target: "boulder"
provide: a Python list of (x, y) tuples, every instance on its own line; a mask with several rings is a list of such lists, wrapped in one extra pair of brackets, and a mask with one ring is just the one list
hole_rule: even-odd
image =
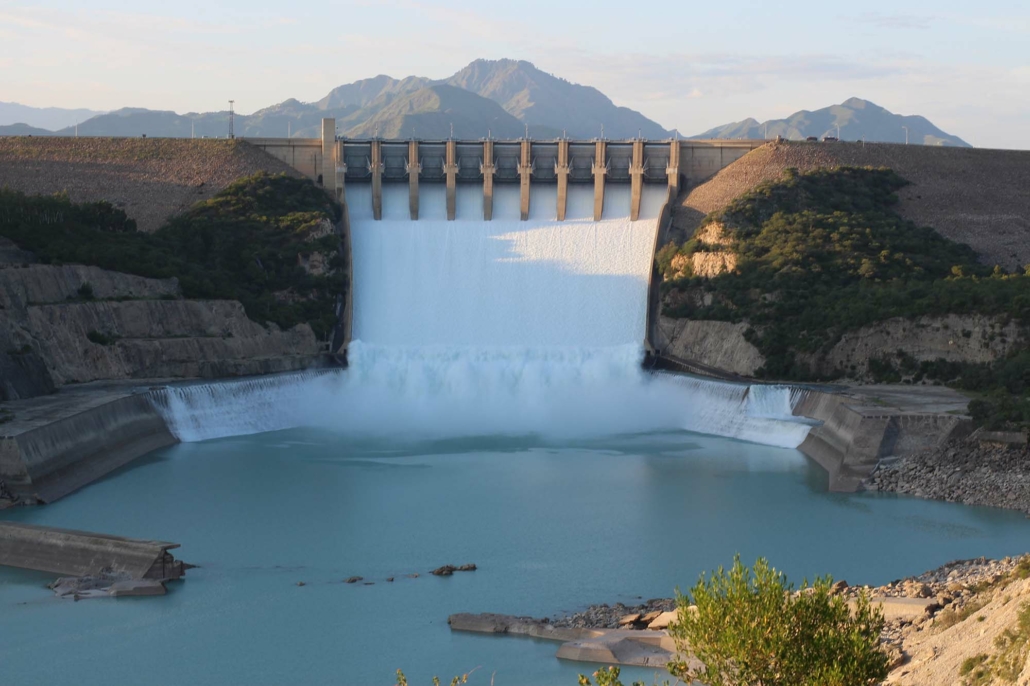
[(672, 624), (676, 622), (678, 615), (678, 611), (671, 611), (661, 613), (647, 625), (647, 630), (663, 630), (668, 628)]

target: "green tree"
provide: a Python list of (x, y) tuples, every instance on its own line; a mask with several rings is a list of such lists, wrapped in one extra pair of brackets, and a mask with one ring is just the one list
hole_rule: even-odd
[[(668, 666), (671, 674), (685, 681), (697, 680), (709, 686), (869, 686), (883, 680), (888, 672), (888, 659), (878, 642), (884, 623), (882, 612), (871, 607), (867, 596), (861, 595), (852, 609), (844, 598), (831, 592), (832, 578), (818, 578), (812, 587), (805, 582), (796, 594), (784, 574), (771, 567), (765, 559), (759, 559), (752, 569), (744, 566), (737, 555), (729, 572), (721, 568), (700, 580), (687, 596), (677, 593), (679, 616), (669, 631), (676, 640), (680, 658)], [(686, 655), (696, 657), (704, 666), (691, 668)]]

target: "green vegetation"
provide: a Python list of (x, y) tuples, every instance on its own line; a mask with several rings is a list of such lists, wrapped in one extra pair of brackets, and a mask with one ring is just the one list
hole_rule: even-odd
[(670, 673), (687, 683), (695, 679), (709, 686), (869, 686), (883, 680), (888, 672), (888, 658), (879, 643), (884, 621), (881, 611), (872, 608), (866, 595), (860, 595), (852, 610), (844, 597), (831, 593), (832, 578), (823, 577), (795, 592), (783, 573), (771, 568), (765, 559), (759, 559), (752, 569), (744, 566), (737, 555), (730, 570), (719, 569), (706, 578), (704, 574), (688, 595), (678, 595), (678, 621), (669, 628), (682, 657), (689, 652), (704, 665), (692, 669), (684, 659), (669, 664)]
[(980, 654), (972, 657), (966, 658), (960, 666), (959, 675), (965, 677), (969, 677), (964, 681), (968, 684), (975, 684), (988, 683), (990, 680), (990, 670), (983, 667), (989, 656), (985, 654)]
[[(450, 686), (459, 686), (467, 683), (471, 672), (470, 672), (460, 676), (454, 676), (450, 682)], [(397, 679), (396, 686), (408, 686), (408, 681), (403, 671), (399, 669), (396, 672)], [(441, 682), (439, 677), (433, 677), (432, 682), (433, 686), (440, 686)]]
[[(306, 321), (320, 338), (327, 336), (335, 324), (335, 301), (347, 286), (335, 234), (323, 230), (326, 221), (335, 222), (341, 217), (341, 208), (307, 180), (261, 173), (235, 182), (209, 200), (199, 203), (152, 234), (137, 232), (135, 222), (107, 202), (72, 204), (66, 196), (35, 197), (0, 189), (0, 234), (14, 241), (20, 248), (34, 252), (43, 262), (84, 264), (152, 278), (178, 277), (184, 297), (195, 299), (230, 299), (242, 301), (249, 317), (258, 322), (271, 321), (285, 329)], [(326, 256), (326, 274), (309, 274), (299, 263), (300, 256), (316, 253)], [(92, 298), (92, 287), (86, 284), (78, 291), (81, 299)]]
[(87, 334), (87, 339), (93, 343), (100, 345), (107, 346), (111, 345), (118, 340), (118, 336), (105, 334), (91, 329)]
[(963, 677), (963, 686), (980, 686), (1000, 681), (1006, 683), (1016, 683), (1030, 655), (1030, 604), (1024, 603), (1019, 610), (1015, 626), (1005, 629), (994, 640), (995, 653), (989, 655), (982, 653), (964, 660), (959, 669), (959, 676)]
[[(848, 368), (820, 375), (810, 362), (829, 351), (845, 332), (895, 317), (911, 319), (927, 315), (966, 314), (998, 315), (1020, 322), (1030, 322), (1030, 272), (1013, 274), (980, 265), (972, 249), (903, 219), (894, 209), (898, 191), (907, 183), (891, 170), (845, 168), (801, 173), (789, 169), (782, 180), (765, 183), (707, 218), (702, 227), (718, 222), (727, 245), (713, 247), (695, 238), (680, 245), (666, 245), (657, 256), (666, 279), (663, 290), (668, 316), (749, 323), (745, 336), (766, 358), (759, 377), (805, 381), (848, 375)], [(996, 426), (1030, 421), (1027, 393), (1030, 388), (1030, 352), (1024, 347), (1008, 359), (992, 364), (919, 363), (901, 353), (870, 361), (870, 376), (881, 381), (938, 381), (983, 395), (974, 408), (979, 420)], [(707, 279), (691, 274), (691, 257), (700, 251), (731, 251), (736, 259), (736, 270)], [(968, 338), (972, 332), (955, 332)]]
[(88, 301), (95, 299), (94, 291), (91, 284), (88, 282), (84, 282), (77, 290), (77, 294), (80, 299)]

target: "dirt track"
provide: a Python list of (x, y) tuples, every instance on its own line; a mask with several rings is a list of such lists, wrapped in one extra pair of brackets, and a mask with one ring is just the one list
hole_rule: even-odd
[(156, 230), (170, 217), (183, 211), (197, 201), (209, 198), (234, 180), (258, 172), (299, 174), (286, 164), (241, 141), (205, 139), (172, 139), (0, 137), (0, 186), (33, 194), (49, 194), (66, 191), (74, 202), (106, 200), (126, 211), (144, 232)]
[(822, 167), (855, 166), (889, 167), (912, 183), (900, 192), (899, 213), (920, 225), (933, 227), (948, 238), (969, 244), (980, 254), (984, 263), (1013, 269), (1030, 263), (1030, 152), (888, 144), (774, 142), (753, 151), (700, 186), (687, 189), (674, 214), (675, 234), (680, 237), (690, 235), (704, 216), (727, 205), (730, 201), (766, 180), (779, 178), (785, 169), (794, 167), (804, 171)]

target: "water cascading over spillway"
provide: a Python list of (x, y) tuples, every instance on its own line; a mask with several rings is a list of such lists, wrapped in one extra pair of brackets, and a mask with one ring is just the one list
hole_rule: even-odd
[(423, 185), (418, 222), (409, 220), (408, 186), (383, 186), (383, 220), (372, 219), (370, 188), (354, 185), (347, 188), (352, 233), (354, 317), (347, 372), (309, 376), (285, 384), (240, 382), (173, 390), (164, 403), (174, 431), (185, 441), (304, 425), (322, 426), (350, 433), (422, 438), (507, 434), (570, 437), (685, 429), (790, 447), (800, 444), (809, 429), (791, 420), (790, 389), (773, 387), (749, 391), (747, 386), (644, 373), (641, 369), (648, 289), (657, 220), (667, 189), (645, 185), (639, 221), (629, 221), (629, 186), (612, 184), (606, 190), (604, 220), (593, 222), (593, 187), (569, 188), (566, 221), (556, 221), (556, 188), (533, 186), (529, 221), (519, 221), (519, 188), (505, 185), (495, 188), (493, 221), (482, 221), (482, 187), (458, 186), (456, 221), (447, 221), (444, 187)]

